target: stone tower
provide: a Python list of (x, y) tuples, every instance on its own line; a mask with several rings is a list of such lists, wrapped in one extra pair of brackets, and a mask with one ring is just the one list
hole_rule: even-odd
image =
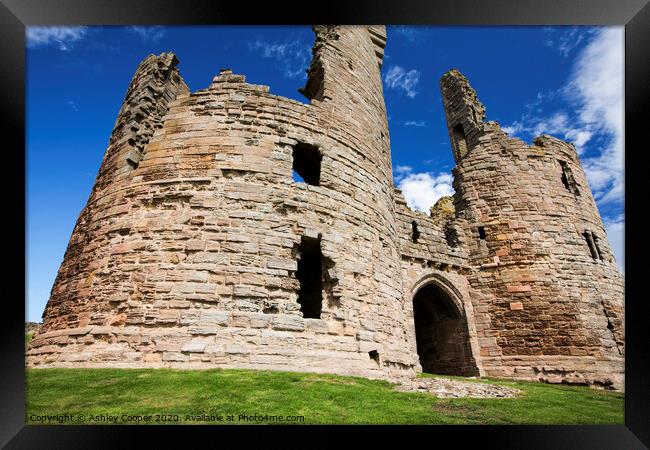
[[(151, 55), (140, 64), (127, 93), (90, 198), (76, 224), (44, 314), (44, 324), (29, 353), (31, 364), (103, 366), (239, 367), (336, 372), (373, 376), (414, 372), (417, 356), (408, 346), (405, 330), (408, 318), (404, 313), (388, 129), (380, 72), (385, 42), (384, 26), (317, 26), (308, 80), (301, 92), (310, 100), (308, 104), (269, 94), (269, 87), (247, 84), (244, 77), (223, 69), (208, 88), (190, 94), (176, 67), (178, 62), (173, 54)], [(292, 180), (292, 168), (304, 181)]]
[(574, 146), (548, 135), (538, 136), (532, 146), (508, 137), (495, 122), (484, 122), (485, 109), (464, 76), (454, 69), (442, 76), (441, 88), (447, 123), (455, 161), (454, 176), (456, 223), (463, 231), (464, 240), (461, 244), (468, 253), (468, 264), (477, 269), (468, 275), (468, 281), (475, 291), (474, 308), (485, 314), (485, 320), (477, 324), (483, 369), (495, 376), (518, 376), (524, 373), (534, 377), (601, 384), (622, 384), (624, 339), (623, 320), (623, 279), (617, 268), (594, 200)]
[(308, 104), (273, 95), (267, 86), (246, 84), (244, 77), (224, 68), (208, 88), (191, 93), (177, 70), (178, 59), (171, 53), (147, 57), (138, 67), (126, 95), (88, 203), (79, 216), (44, 313), (44, 324), (28, 347), (28, 366), (220, 368), (224, 367), (325, 372), (388, 378), (413, 375), (419, 371), (460, 375), (479, 375), (623, 387), (623, 279), (616, 267), (598, 211), (573, 146), (549, 136), (540, 136), (532, 146), (508, 137), (495, 122), (484, 122), (485, 110), (465, 78), (455, 69), (442, 76), (441, 89), (454, 157), (454, 198), (442, 198), (428, 214), (411, 210), (393, 182), (387, 121), (380, 74), (386, 37), (384, 26), (316, 26), (312, 60), (303, 92)]

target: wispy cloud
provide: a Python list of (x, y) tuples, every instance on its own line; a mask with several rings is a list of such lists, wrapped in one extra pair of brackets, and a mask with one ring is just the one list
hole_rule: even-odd
[[(544, 133), (552, 134), (572, 142), (582, 156), (582, 163), (589, 182), (599, 205), (623, 201), (624, 184), (623, 123), (623, 28), (617, 27), (600, 29), (593, 33), (591, 39), (577, 56), (570, 76), (565, 86), (553, 93), (539, 94), (536, 101), (528, 106), (528, 112), (518, 121), (503, 127), (503, 131), (516, 136), (534, 136)], [(558, 110), (549, 114), (542, 114), (544, 103), (557, 97), (562, 96), (573, 109)]]
[(127, 29), (132, 32), (136, 34), (145, 42), (150, 43), (154, 43), (160, 40), (166, 33), (164, 27), (160, 26), (131, 26)]
[(389, 32), (394, 31), (397, 36), (404, 38), (411, 43), (418, 44), (424, 41), (424, 39), (428, 33), (427, 29), (423, 27), (419, 26), (403, 26), (389, 26), (388, 28)]
[(63, 51), (68, 51), (72, 49), (76, 43), (85, 37), (88, 32), (88, 27), (82, 26), (73, 27), (63, 26), (29, 26), (26, 30), (26, 38), (28, 48), (46, 47), (52, 45), (56, 46)]
[(413, 41), (415, 40), (415, 37), (417, 33), (416, 29), (412, 27), (402, 26), (397, 26), (393, 28), (396, 33), (407, 38), (408, 40)]
[(571, 119), (567, 113), (563, 111), (559, 111), (545, 117), (525, 116), (524, 121), (516, 121), (509, 125), (502, 127), (503, 131), (511, 135), (515, 136), (524, 134), (532, 136), (537, 136), (541, 134), (549, 134), (562, 137), (573, 143), (580, 154), (584, 152), (585, 146), (593, 136), (594, 132), (589, 130), (584, 124), (578, 123)]
[(428, 213), (430, 209), (438, 199), (444, 196), (453, 195), (454, 191), (452, 185), (453, 179), (451, 174), (442, 172), (437, 174), (430, 172), (423, 172), (415, 173), (410, 166), (401, 166), (397, 165), (394, 171), (394, 176), (397, 186), (403, 193), (409, 207), (416, 210)]
[(426, 127), (426, 121), (406, 121), (404, 124), (405, 126), (412, 127)]
[(282, 43), (273, 43), (258, 41), (248, 43), (249, 50), (260, 53), (263, 58), (273, 59), (280, 63), (283, 71), (283, 75), (287, 78), (306, 78), (306, 74), (311, 58), (311, 46), (298, 40), (288, 41)]
[(395, 174), (395, 178), (401, 178), (407, 175), (412, 172), (413, 168), (410, 166), (402, 165), (398, 165), (393, 169)]
[(390, 88), (404, 91), (409, 98), (414, 98), (418, 93), (415, 89), (419, 82), (420, 72), (415, 69), (407, 71), (400, 66), (397, 65), (390, 68), (387, 73), (384, 80), (388, 88)]
[(80, 111), (79, 110), (76, 104), (73, 100), (68, 100), (68, 105), (76, 112)]
[(624, 50), (623, 27), (602, 29), (578, 57), (569, 85), (569, 91), (574, 93), (575, 101), (578, 106), (578, 120), (589, 131), (605, 135), (607, 144), (597, 156), (586, 158), (583, 163), (587, 176), (599, 202), (622, 201), (624, 189), (624, 116), (623, 84)]
[(557, 50), (562, 56), (566, 57), (586, 39), (594, 32), (594, 28), (574, 27), (548, 27), (543, 29), (546, 37), (544, 44)]

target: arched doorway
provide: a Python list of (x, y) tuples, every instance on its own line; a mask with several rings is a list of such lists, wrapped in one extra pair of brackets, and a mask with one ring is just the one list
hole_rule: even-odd
[(427, 373), (468, 376), (479, 375), (476, 363), (472, 354), (466, 318), (461, 305), (453, 300), (449, 292), (435, 283), (429, 283), (420, 288), (413, 298), (413, 308), (417, 349), (418, 354), (423, 371)]

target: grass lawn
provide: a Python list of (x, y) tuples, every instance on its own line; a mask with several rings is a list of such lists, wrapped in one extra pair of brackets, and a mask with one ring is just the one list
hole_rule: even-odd
[[(28, 369), (27, 374), (27, 423), (49, 423), (35, 416), (66, 414), (65, 423), (105, 424), (116, 422), (106, 416), (117, 416), (116, 423), (175, 423), (182, 424), (205, 423), (221, 424), (282, 423), (277, 420), (243, 420), (239, 415), (304, 416), (304, 420), (286, 419), (284, 423), (331, 424), (623, 424), (624, 398), (622, 393), (608, 392), (582, 387), (490, 380), (491, 383), (519, 388), (523, 393), (515, 399), (439, 399), (430, 394), (394, 392), (390, 383), (362, 378), (302, 373), (241, 370), (186, 371), (163, 369)], [(172, 416), (160, 422), (158, 415)], [(132, 420), (122, 415), (141, 416)], [(216, 417), (211, 420), (201, 414)], [(54, 417), (50, 423), (58, 424)]]

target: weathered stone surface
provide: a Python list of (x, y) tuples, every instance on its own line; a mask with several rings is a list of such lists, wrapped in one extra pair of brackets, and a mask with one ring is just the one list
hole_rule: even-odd
[(191, 341), (183, 346), (181, 349), (182, 352), (197, 353), (202, 353), (204, 352), (207, 345), (207, 343), (202, 341)]
[(305, 328), (305, 324), (304, 319), (298, 316), (288, 315), (279, 315), (274, 317), (272, 321), (272, 325), (273, 329), (279, 330), (296, 331), (303, 331)]
[(227, 325), (229, 321), (230, 315), (228, 312), (212, 310), (204, 310), (201, 314), (201, 323), (205, 325)]
[[(623, 387), (624, 324), (623, 279), (617, 268), (598, 212), (574, 146), (543, 134), (531, 145), (508, 137), (495, 122), (485, 122), (485, 109), (463, 75), (452, 69), (440, 81), (455, 166), (454, 197), (442, 198), (427, 214), (411, 210), (391, 178), (390, 147), (380, 71), (386, 34), (383, 26), (318, 26), (303, 103), (270, 94), (268, 87), (246, 83), (245, 77), (224, 69), (207, 88), (191, 93), (180, 76), (174, 54), (150, 55), (138, 66), (121, 108), (90, 197), (75, 226), (40, 327), (26, 352), (29, 366), (211, 367), (218, 366), (305, 370), (390, 378), (412, 376), (424, 367), (455, 374), (482, 375)], [(316, 313), (301, 306), (300, 260), (303, 240), (317, 242), (321, 253), (321, 304)], [(309, 148), (320, 162), (317, 183), (294, 183), (291, 170), (300, 164), (300, 148)]]

